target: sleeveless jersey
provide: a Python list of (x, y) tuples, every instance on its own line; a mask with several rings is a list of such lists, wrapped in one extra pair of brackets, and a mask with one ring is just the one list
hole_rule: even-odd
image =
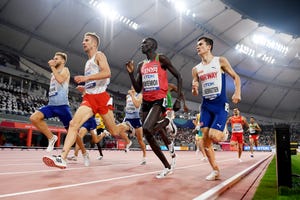
[(97, 125), (97, 129), (101, 129), (99, 128), (105, 129), (105, 126), (102, 118), (100, 114), (98, 112), (95, 116), (95, 120)]
[[(127, 95), (126, 98), (125, 116), (126, 119), (131, 119), (140, 118), (140, 113), (139, 115), (140, 109), (141, 106), (137, 108), (136, 108), (134, 104), (131, 96), (129, 95)], [(140, 94), (136, 94), (137, 97)]]
[[(87, 81), (85, 84), (85, 92), (88, 94), (97, 94), (102, 93), (105, 91), (106, 91), (107, 86), (110, 82), (110, 78), (105, 78), (107, 79), (95, 80)], [(100, 70), (98, 66), (95, 62), (95, 58), (96, 54), (86, 62), (85, 69), (85, 76), (86, 76), (98, 73), (100, 72)]]
[(168, 79), (166, 70), (162, 69), (161, 65), (159, 61), (159, 55), (157, 55), (155, 59), (155, 60), (148, 62), (144, 62), (143, 66), (141, 67), (141, 71), (143, 86), (143, 99), (147, 101), (154, 101), (156, 100), (165, 98), (167, 94), (168, 88)]
[(242, 116), (238, 116), (236, 117), (235, 116), (231, 117), (231, 121), (230, 119), (232, 129), (232, 133), (242, 133), (244, 132), (243, 129), (244, 122)]
[(249, 123), (249, 131), (250, 135), (257, 134), (258, 134), (258, 131), (255, 130), (256, 126), (257, 128), (257, 123), (255, 123), (251, 124), (253, 123)]
[(172, 103), (172, 98), (170, 90), (169, 92), (168, 90), (166, 98), (167, 100), (167, 108), (172, 109), (173, 108)]
[(225, 101), (226, 102), (227, 101), (225, 88), (226, 79), (225, 81), (225, 76), (224, 72), (222, 72), (219, 60), (219, 57), (214, 57), (209, 64), (205, 65), (202, 64), (202, 62), (196, 66), (195, 66), (198, 76), (200, 83), (201, 81), (202, 89), (202, 94), (204, 101), (207, 100), (221, 99)]
[[(69, 86), (69, 82), (67, 81), (63, 82), (62, 84), (58, 83), (53, 74), (51, 74), (50, 84), (49, 89), (49, 101), (48, 105), (58, 106), (61, 105), (69, 105), (68, 96), (68, 95), (69, 89), (68, 91)], [(61, 72), (60, 70), (59, 74)]]

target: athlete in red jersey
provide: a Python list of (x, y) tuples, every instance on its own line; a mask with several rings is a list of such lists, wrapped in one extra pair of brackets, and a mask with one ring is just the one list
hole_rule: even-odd
[(132, 84), (136, 92), (142, 92), (143, 96), (142, 110), (143, 132), (147, 140), (153, 151), (161, 161), (165, 167), (163, 171), (156, 176), (158, 178), (163, 178), (172, 172), (173, 167), (169, 163), (158, 144), (153, 135), (158, 131), (160, 131), (155, 128), (162, 125), (157, 125), (158, 120), (161, 118), (162, 113), (164, 113), (166, 109), (166, 98), (168, 90), (168, 84), (167, 69), (177, 80), (177, 90), (178, 88), (177, 98), (173, 106), (174, 111), (178, 111), (180, 108), (180, 97), (182, 85), (182, 79), (178, 71), (173, 66), (170, 60), (166, 56), (156, 53), (157, 45), (157, 41), (152, 38), (147, 38), (142, 41), (141, 47), (142, 53), (147, 56), (147, 60), (143, 61), (138, 64), (137, 76), (135, 80), (134, 73), (134, 65), (132, 60), (126, 63), (127, 70), (129, 74)]
[(233, 109), (233, 116), (229, 117), (226, 123), (227, 126), (229, 122), (231, 124), (232, 134), (230, 144), (232, 146), (237, 146), (238, 152), (238, 158), (240, 162), (242, 162), (241, 157), (241, 156), (243, 149), (244, 138), (243, 136), (244, 132), (244, 128), (246, 127), (248, 128), (249, 126), (245, 117), (241, 116), (239, 111), (238, 108), (234, 108), (236, 109)]

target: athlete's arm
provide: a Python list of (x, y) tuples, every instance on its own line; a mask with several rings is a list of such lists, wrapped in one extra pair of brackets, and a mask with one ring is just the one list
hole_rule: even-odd
[(129, 95), (132, 97), (132, 101), (135, 107), (138, 108), (141, 106), (142, 102), (142, 95), (140, 93), (137, 95), (135, 95), (134, 91), (133, 93)]
[(242, 117), (244, 124), (244, 128), (245, 126), (248, 130), (249, 129), (249, 125), (245, 117)]
[(134, 73), (134, 64), (132, 60), (126, 63), (126, 68), (128, 72), (131, 82), (134, 88), (137, 93), (140, 93), (142, 89), (142, 83), (141, 68), (143, 64), (143, 62), (140, 62), (138, 65), (138, 67), (137, 76), (135, 80)]
[(198, 96), (199, 92), (198, 93), (199, 87), (199, 79), (198, 77), (196, 68), (194, 67), (192, 70), (192, 79), (193, 77), (192, 82), (192, 93), (194, 96)]
[(256, 123), (256, 125), (255, 129), (260, 132), (262, 131), (261, 127)]
[(241, 83), (239, 75), (235, 72), (228, 61), (225, 57), (220, 57), (219, 61), (221, 66), (222, 70), (227, 73), (233, 78), (235, 86), (235, 91), (232, 97), (232, 102), (236, 104), (241, 101)]
[(67, 81), (69, 81), (70, 77), (70, 73), (67, 67), (64, 67), (61, 72), (58, 71), (55, 66), (51, 64), (51, 59), (48, 63), (56, 80), (59, 84), (61, 84)]

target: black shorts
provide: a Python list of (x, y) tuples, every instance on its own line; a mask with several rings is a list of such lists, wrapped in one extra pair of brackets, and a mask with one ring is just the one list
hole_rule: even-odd
[(162, 98), (164, 99), (161, 99), (153, 101), (147, 101), (143, 100), (142, 105), (142, 112), (149, 112), (154, 105), (159, 105), (161, 107), (162, 111), (163, 114), (166, 110), (167, 104), (166, 98)]

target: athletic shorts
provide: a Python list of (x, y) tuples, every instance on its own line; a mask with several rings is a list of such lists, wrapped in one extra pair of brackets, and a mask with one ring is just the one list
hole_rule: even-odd
[(257, 141), (259, 137), (259, 135), (257, 134), (251, 134), (253, 135), (249, 135), (249, 139), (254, 139), (252, 140)]
[(97, 126), (94, 116), (90, 118), (81, 126), (87, 129), (89, 131), (96, 129)]
[(130, 123), (132, 127), (136, 129), (142, 127), (142, 123), (140, 118), (128, 119), (126, 117), (123, 121), (123, 122), (127, 122), (126, 121)]
[(243, 144), (244, 140), (243, 133), (232, 133), (231, 140), (232, 141), (240, 143), (238, 144)]
[(69, 127), (69, 123), (72, 119), (72, 114), (69, 106), (67, 105), (53, 106), (55, 105), (48, 105), (40, 108), (39, 111), (43, 113), (45, 119), (54, 118), (54, 117), (58, 117), (59, 119), (63, 124), (66, 129), (70, 128)]
[(145, 112), (149, 112), (154, 105), (160, 105), (162, 110), (162, 113), (166, 112), (166, 98), (162, 98), (164, 99), (161, 99), (153, 101), (147, 101), (143, 100), (142, 105), (142, 111)]
[(228, 112), (229, 108), (228, 103), (224, 102), (223, 103), (217, 104), (209, 104), (203, 105), (202, 103), (200, 114), (201, 112), (201, 118), (200, 116), (201, 124), (201, 128), (207, 127), (209, 128), (213, 128), (217, 130), (222, 131), (225, 129), (225, 125), (227, 120)]
[(112, 98), (110, 96), (107, 92), (102, 92), (104, 93), (94, 94), (86, 94), (83, 96), (83, 100), (81, 104), (89, 107), (92, 109), (94, 114), (98, 113), (102, 115), (106, 114), (109, 110), (113, 110), (114, 109), (113, 106)]

